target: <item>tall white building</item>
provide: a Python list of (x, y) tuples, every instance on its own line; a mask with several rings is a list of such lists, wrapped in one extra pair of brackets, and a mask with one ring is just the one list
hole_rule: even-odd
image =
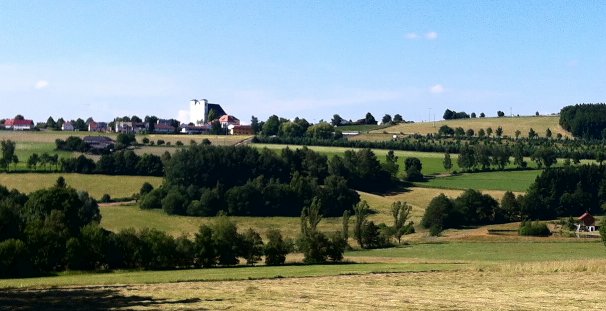
[(190, 102), (190, 122), (197, 124), (204, 124), (214, 120), (208, 120), (209, 111), (214, 110), (215, 112), (215, 116), (217, 119), (222, 116), (226, 114), (220, 105), (210, 103), (205, 99), (198, 100), (193, 98)]
[(195, 100), (190, 100), (190, 122), (194, 123), (195, 124), (200, 124), (205, 123), (205, 109), (207, 101), (204, 99), (200, 100), (197, 100), (193, 99)]

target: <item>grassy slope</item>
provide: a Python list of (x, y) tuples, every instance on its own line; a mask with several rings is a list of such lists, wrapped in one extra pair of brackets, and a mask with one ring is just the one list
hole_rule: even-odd
[[(142, 210), (136, 206), (107, 206), (101, 208), (102, 216), (101, 226), (113, 231), (131, 227), (139, 229), (147, 227), (155, 228), (169, 233), (174, 236), (184, 234), (192, 236), (198, 229), (201, 224), (206, 224), (212, 222), (214, 217), (202, 217), (170, 216), (159, 210)], [(378, 223), (384, 222), (389, 224), (393, 222), (390, 211), (391, 203), (397, 200), (408, 202), (413, 207), (411, 220), (418, 224), (429, 201), (439, 193), (443, 193), (454, 198), (463, 192), (459, 190), (437, 189), (423, 188), (414, 188), (407, 192), (385, 196), (376, 195), (367, 193), (360, 193), (362, 199), (367, 201), (371, 207), (376, 213), (370, 216), (370, 219)], [(264, 235), (270, 228), (279, 228), (285, 236), (295, 238), (299, 232), (299, 217), (230, 217), (237, 223), (240, 230), (252, 228)], [(323, 231), (333, 231), (342, 230), (341, 218), (324, 218), (318, 227)], [(487, 191), (483, 192), (491, 195), (500, 201), (504, 191)], [(353, 230), (353, 217), (350, 221), (350, 230)]]
[(417, 133), (422, 134), (437, 133), (440, 126), (447, 125), (452, 128), (461, 127), (466, 130), (470, 128), (475, 130), (476, 135), (480, 128), (486, 129), (490, 126), (494, 131), (500, 125), (503, 129), (503, 135), (513, 137), (516, 130), (521, 130), (521, 136), (526, 137), (531, 127), (539, 136), (544, 137), (548, 127), (551, 130), (554, 137), (559, 133), (565, 136), (572, 136), (559, 126), (559, 116), (540, 116), (538, 117), (523, 117), (483, 118), (450, 120), (436, 121), (434, 127), (434, 122), (426, 122), (399, 124), (382, 130), (373, 131), (373, 133), (381, 133), (385, 132), (399, 134), (397, 133), (412, 134)]
[[(281, 277), (310, 277), (387, 272), (444, 271), (455, 270), (485, 269), (495, 271), (505, 271), (511, 273), (513, 269), (542, 270), (548, 271), (554, 267), (559, 267), (563, 269), (588, 268), (604, 271), (603, 261), (604, 247), (601, 243), (572, 241), (561, 243), (536, 242), (532, 243), (473, 243), (419, 244), (398, 248), (349, 252), (345, 254), (348, 260), (366, 262), (362, 264), (300, 266), (223, 268), (168, 271), (138, 271), (132, 272), (122, 271), (100, 274), (88, 273), (82, 274), (64, 273), (57, 277), (0, 280), (0, 288), (11, 287), (121, 284), (142, 284), (180, 282), (261, 279)], [(595, 268), (593, 263), (599, 264)]]
[(531, 170), (527, 171), (515, 171), (472, 173), (450, 176), (433, 178), (425, 182), (416, 183), (416, 185), (423, 187), (455, 189), (472, 189), (495, 190), (508, 190), (518, 192), (525, 192), (535, 179), (542, 171), (537, 170)]
[(126, 197), (138, 192), (144, 182), (148, 182), (156, 187), (161, 184), (163, 178), (157, 177), (129, 176), (88, 175), (80, 174), (46, 173), (28, 173), (10, 174), (2, 173), (0, 176), (0, 185), (3, 185), (10, 189), (15, 188), (22, 192), (29, 193), (39, 189), (51, 187), (56, 181), (59, 176), (63, 176), (68, 185), (78, 190), (83, 190), (89, 192), (94, 198), (99, 199), (102, 195), (106, 193), (115, 198), (122, 197)]

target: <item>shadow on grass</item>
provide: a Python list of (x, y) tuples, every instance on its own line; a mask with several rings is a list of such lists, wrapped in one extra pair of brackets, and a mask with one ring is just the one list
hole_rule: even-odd
[(84, 287), (77, 287), (75, 288), (28, 289), (3, 289), (0, 293), (0, 310), (111, 310), (121, 309), (128, 310), (144, 308), (148, 309), (164, 309), (169, 307), (174, 304), (185, 304), (202, 302), (197, 298), (176, 300), (178, 299), (163, 299), (147, 296), (125, 295), (118, 291), (118, 287), (109, 288), (105, 287), (90, 288)]

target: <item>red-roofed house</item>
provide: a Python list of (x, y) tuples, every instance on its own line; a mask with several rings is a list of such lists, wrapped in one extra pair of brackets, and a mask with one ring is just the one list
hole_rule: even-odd
[(231, 125), (240, 125), (240, 120), (233, 116), (229, 115), (224, 115), (219, 118), (219, 121), (224, 129)]
[(26, 120), (6, 119), (4, 125), (6, 129), (19, 130), (30, 130), (34, 128), (34, 124), (33, 120)]

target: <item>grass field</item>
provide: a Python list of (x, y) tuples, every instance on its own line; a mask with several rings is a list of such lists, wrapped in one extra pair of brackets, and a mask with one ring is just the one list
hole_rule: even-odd
[(426, 182), (422, 182), (414, 183), (418, 186), (435, 188), (458, 189), (500, 190), (508, 190), (518, 192), (525, 192), (541, 172), (540, 170), (528, 170), (526, 171), (502, 171), (475, 173), (466, 173), (458, 175), (439, 177), (430, 179)]
[(163, 140), (167, 143), (174, 145), (179, 141), (186, 145), (190, 145), (192, 140), (197, 143), (201, 143), (204, 139), (208, 139), (212, 145), (226, 146), (227, 145), (234, 145), (238, 143), (251, 138), (253, 136), (231, 135), (190, 135), (180, 134), (176, 135), (158, 134), (149, 134), (145, 135), (137, 135), (136, 137), (138, 142), (141, 143), (144, 138), (147, 138), (155, 143), (159, 140)]
[(64, 177), (68, 185), (78, 190), (86, 191), (96, 199), (100, 199), (103, 194), (108, 193), (112, 198), (127, 197), (139, 192), (143, 182), (149, 182), (155, 187), (159, 186), (163, 179), (159, 177), (127, 176), (119, 176), (74, 174), (52, 173), (26, 173), (10, 174), (2, 173), (0, 176), (0, 185), (3, 185), (10, 189), (14, 188), (21, 192), (28, 193), (44, 188), (48, 188), (55, 184), (56, 180), (60, 176)]
[(579, 242), (551, 243), (473, 243), (417, 244), (395, 249), (348, 252), (345, 259), (366, 263), (335, 265), (225, 268), (167, 271), (120, 271), (109, 273), (65, 273), (56, 277), (0, 280), (0, 305), (10, 308), (33, 309), (72, 309), (75, 303), (88, 309), (141, 310), (169, 309), (174, 310), (226, 309), (237, 310), (341, 310), (345, 309), (366, 310), (400, 309), (411, 310), (600, 310), (606, 308), (602, 293), (606, 290), (606, 261), (604, 257), (605, 247), (600, 243)]
[(489, 126), (495, 131), (500, 125), (503, 129), (503, 136), (515, 137), (515, 130), (521, 130), (521, 137), (527, 137), (531, 127), (540, 137), (544, 137), (548, 127), (551, 130), (554, 138), (559, 133), (566, 137), (571, 137), (570, 133), (561, 128), (559, 124), (559, 116), (543, 116), (535, 117), (528, 116), (526, 117), (481, 118), (469, 119), (447, 120), (432, 122), (406, 123), (397, 125), (384, 129), (372, 131), (372, 133), (381, 133), (385, 132), (390, 133), (397, 134), (401, 133), (406, 134), (413, 134), (417, 133), (423, 135), (437, 132), (441, 125), (447, 125), (452, 128), (461, 127), (466, 130), (471, 128), (477, 133), (481, 128), (486, 130)]
[[(138, 229), (149, 227), (164, 231), (174, 236), (178, 236), (182, 234), (193, 236), (202, 224), (207, 224), (213, 221), (213, 217), (202, 217), (170, 216), (159, 210), (142, 210), (136, 206), (103, 206), (101, 210), (102, 218), (101, 225), (108, 230), (117, 231), (130, 227)], [(378, 223), (383, 222), (389, 224), (393, 222), (390, 211), (391, 203), (398, 200), (406, 202), (413, 206), (411, 218), (418, 225), (426, 207), (433, 198), (441, 193), (454, 198), (463, 192), (459, 190), (420, 188), (413, 188), (409, 191), (385, 196), (366, 193), (360, 193), (362, 200), (366, 200), (376, 213), (371, 215), (370, 219)], [(238, 226), (242, 230), (253, 228), (264, 236), (269, 229), (278, 228), (287, 237), (294, 238), (300, 233), (299, 217), (230, 217)], [(341, 218), (323, 218), (318, 228), (323, 231), (334, 231), (341, 230)], [(483, 191), (500, 201), (504, 191)], [(353, 217), (351, 221), (350, 230), (353, 230)]]
[(343, 126), (338, 126), (337, 129), (343, 132), (369, 132), (371, 131), (383, 129), (389, 127), (388, 125), (341, 125)]

